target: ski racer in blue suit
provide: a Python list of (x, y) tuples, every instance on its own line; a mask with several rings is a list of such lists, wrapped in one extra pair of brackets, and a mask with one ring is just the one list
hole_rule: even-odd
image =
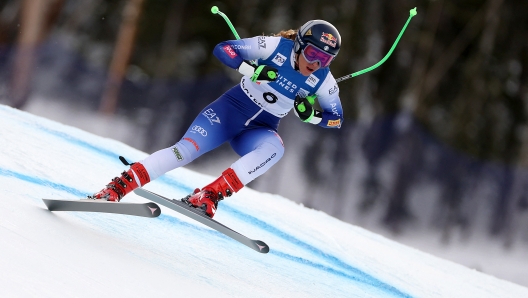
[[(291, 109), (302, 121), (326, 128), (340, 128), (343, 122), (343, 114), (337, 84), (328, 67), (338, 53), (341, 45), (341, 38), (336, 28), (328, 22), (321, 20), (312, 20), (303, 25), (300, 29), (283, 31), (275, 36), (259, 36), (251, 38), (221, 42), (214, 49), (213, 53), (221, 62), (243, 74), (240, 82), (203, 109), (180, 140), (175, 145), (158, 151), (139, 162), (133, 163), (128, 171), (123, 172), (121, 176), (115, 178), (102, 190), (88, 198), (117, 201), (134, 189), (144, 185), (169, 171), (186, 165), (203, 154), (214, 149), (227, 141), (241, 158), (236, 161), (214, 181), (201, 189), (197, 189), (183, 200), (194, 207), (199, 208), (208, 216), (212, 218), (216, 211), (218, 202), (238, 191), (245, 185), (264, 173), (280, 160), (284, 152), (284, 145), (277, 131), (280, 121)], [(307, 96), (317, 96), (321, 110), (316, 109)]]

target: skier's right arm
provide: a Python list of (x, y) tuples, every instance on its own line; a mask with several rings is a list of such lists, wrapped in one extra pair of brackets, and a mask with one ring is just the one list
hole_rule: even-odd
[(256, 65), (250, 62), (250, 60), (265, 59), (271, 55), (280, 41), (280, 37), (274, 37), (258, 36), (256, 37), (238, 40), (231, 40), (222, 42), (215, 46), (213, 53), (220, 61), (229, 67), (236, 69), (241, 73), (249, 77), (254, 82), (266, 82), (273, 81), (278, 77), (277, 69), (273, 67), (265, 65)]

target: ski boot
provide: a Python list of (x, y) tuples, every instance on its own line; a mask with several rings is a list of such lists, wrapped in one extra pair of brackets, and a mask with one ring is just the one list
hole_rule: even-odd
[(133, 190), (150, 182), (150, 178), (147, 171), (141, 163), (137, 162), (129, 165), (131, 166), (129, 170), (122, 173), (120, 177), (115, 177), (105, 188), (91, 196), (88, 196), (88, 199), (99, 200), (104, 200), (108, 201), (119, 202), (125, 195), (129, 193)]
[(220, 177), (210, 184), (204, 187), (200, 190), (199, 188), (195, 189), (193, 193), (182, 199), (182, 201), (193, 207), (197, 208), (207, 216), (211, 218), (214, 216), (218, 206), (218, 202), (226, 197), (228, 197), (237, 192), (244, 186), (240, 181), (232, 168), (228, 168)]

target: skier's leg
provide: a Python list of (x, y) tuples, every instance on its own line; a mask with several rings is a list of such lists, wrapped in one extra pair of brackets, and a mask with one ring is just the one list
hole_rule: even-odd
[(229, 168), (223, 172), (221, 176), (211, 183), (201, 189), (196, 189), (192, 194), (183, 199), (191, 205), (203, 209), (204, 213), (210, 217), (214, 216), (219, 201), (239, 191), (243, 186), (262, 174), (274, 165), (284, 155), (284, 147), (281, 139), (275, 131), (262, 128), (258, 128), (245, 131), (231, 141), (232, 148), (242, 157), (238, 160)]
[(232, 148), (242, 157), (233, 163), (231, 167), (235, 172), (243, 184), (245, 185), (262, 175), (280, 160), (284, 154), (284, 145), (278, 133), (272, 130), (262, 128), (244, 132), (231, 141)]
[(220, 97), (219, 99), (209, 105), (197, 116), (184, 135), (181, 140), (172, 146), (158, 151), (152, 154), (143, 160), (132, 164), (131, 168), (127, 171), (122, 173), (120, 177), (116, 177), (102, 190), (88, 197), (94, 199), (102, 199), (110, 201), (119, 201), (127, 194), (133, 190), (146, 184), (169, 171), (186, 165), (203, 154), (219, 146), (226, 141), (233, 137), (237, 133), (231, 131), (231, 127), (227, 116), (229, 111), (229, 106), (224, 98)]

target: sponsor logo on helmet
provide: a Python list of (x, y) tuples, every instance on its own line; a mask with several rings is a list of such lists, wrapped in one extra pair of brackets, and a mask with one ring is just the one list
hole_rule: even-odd
[(330, 46), (335, 48), (337, 44), (337, 39), (333, 34), (329, 33), (325, 33), (323, 32), (321, 36), (320, 41), (321, 41)]

